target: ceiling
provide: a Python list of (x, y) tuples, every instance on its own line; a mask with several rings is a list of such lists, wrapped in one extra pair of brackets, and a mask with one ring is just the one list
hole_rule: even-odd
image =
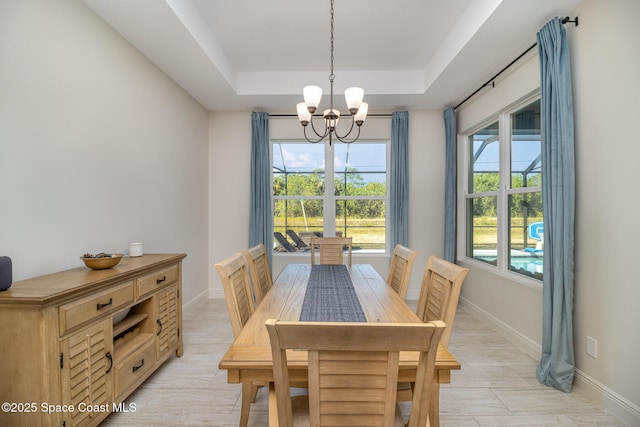
[[(295, 113), (295, 103), (302, 101), (302, 88), (309, 84), (321, 85), (326, 95), (329, 90), (329, 0), (82, 0), (98, 15), (210, 111), (262, 111)], [(572, 15), (580, 0), (335, 0), (335, 82), (336, 102), (344, 111), (342, 91), (349, 86), (363, 86), (370, 113), (410, 109), (442, 109), (459, 103), (535, 42), (536, 34), (545, 23), (555, 16)], [(328, 96), (324, 96), (320, 108), (326, 107)]]

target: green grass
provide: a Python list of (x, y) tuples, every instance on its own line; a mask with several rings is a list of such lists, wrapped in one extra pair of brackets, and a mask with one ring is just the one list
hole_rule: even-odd
[[(346, 231), (346, 236), (353, 238), (353, 246), (366, 249), (384, 249), (385, 245), (385, 218), (355, 218), (348, 220), (348, 227)], [(316, 217), (311, 218), (307, 217), (306, 225), (303, 217), (289, 217), (287, 220), (286, 228), (296, 231), (296, 233), (306, 232), (323, 231), (323, 219)], [(285, 234), (285, 227), (284, 218), (275, 218), (274, 231), (279, 231)], [(344, 223), (336, 225), (336, 231), (341, 231), (345, 234)]]

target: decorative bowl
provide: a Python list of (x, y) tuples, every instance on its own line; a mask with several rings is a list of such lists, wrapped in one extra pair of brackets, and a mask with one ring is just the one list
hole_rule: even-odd
[(112, 321), (113, 325), (117, 324), (118, 323), (124, 319), (126, 317), (130, 310), (129, 308), (128, 308), (116, 313), (112, 316)]
[(112, 253), (114, 254), (100, 254), (93, 256), (89, 254), (86, 254), (80, 257), (83, 261), (86, 266), (92, 269), (96, 270), (107, 269), (112, 267), (118, 264), (123, 256), (123, 254)]

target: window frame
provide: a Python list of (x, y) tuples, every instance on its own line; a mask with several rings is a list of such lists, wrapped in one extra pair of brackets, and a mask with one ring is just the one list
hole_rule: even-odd
[[(457, 142), (458, 146), (458, 151), (461, 155), (458, 160), (458, 206), (457, 223), (459, 232), (457, 234), (457, 258), (482, 269), (538, 290), (542, 288), (542, 280), (510, 270), (509, 255), (510, 251), (509, 230), (510, 222), (509, 197), (515, 194), (536, 193), (542, 193), (542, 185), (536, 186), (512, 188), (511, 155), (512, 134), (511, 129), (511, 115), (526, 106), (540, 99), (540, 91), (538, 90), (489, 116), (480, 122), (458, 134)], [(476, 193), (469, 193), (471, 168), (469, 163), (471, 158), (472, 145), (469, 140), (475, 133), (498, 121), (499, 145), (499, 190)], [(468, 200), (481, 197), (497, 197), (497, 261), (496, 265), (478, 260), (466, 254), (472, 237), (467, 209)]]
[[(383, 200), (385, 204), (385, 224), (384, 228), (385, 240), (385, 249), (366, 249), (354, 250), (354, 254), (377, 254), (389, 255), (389, 205), (390, 199), (389, 195), (390, 183), (390, 154), (391, 140), (385, 139), (366, 138), (368, 139), (361, 139), (351, 144), (385, 144), (385, 161), (386, 187), (384, 196), (361, 196), (335, 195), (335, 177), (344, 173), (335, 171), (335, 158), (334, 147), (341, 143), (337, 142), (330, 146), (327, 140), (312, 145), (324, 145), (324, 180), (325, 190), (323, 196), (276, 196), (271, 191), (271, 204), (274, 205), (276, 200), (299, 200), (303, 199), (314, 200), (323, 200), (323, 224), (327, 236), (334, 236), (338, 230), (336, 226), (336, 203), (340, 200)], [(297, 139), (270, 139), (269, 149), (271, 182), (273, 186), (274, 173), (273, 156), (274, 144), (293, 144), (304, 145), (311, 144), (306, 141)], [(291, 255), (291, 253), (282, 253), (274, 252), (274, 255)], [(271, 220), (276, 220), (274, 214)]]

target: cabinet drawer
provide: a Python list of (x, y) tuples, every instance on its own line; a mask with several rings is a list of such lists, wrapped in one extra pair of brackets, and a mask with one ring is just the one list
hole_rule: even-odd
[(139, 380), (146, 377), (146, 374), (154, 368), (155, 362), (155, 349), (153, 335), (150, 336), (146, 343), (120, 363), (117, 363), (115, 369), (115, 396), (117, 397), (128, 388)]
[(81, 324), (104, 315), (102, 314), (111, 313), (124, 306), (133, 302), (134, 296), (133, 281), (129, 281), (124, 283), (78, 300), (59, 306), (60, 334), (63, 335), (68, 331)]
[(178, 266), (176, 265), (163, 269), (141, 277), (137, 279), (136, 289), (138, 298), (141, 296), (154, 291), (159, 288), (177, 281), (178, 277)]

